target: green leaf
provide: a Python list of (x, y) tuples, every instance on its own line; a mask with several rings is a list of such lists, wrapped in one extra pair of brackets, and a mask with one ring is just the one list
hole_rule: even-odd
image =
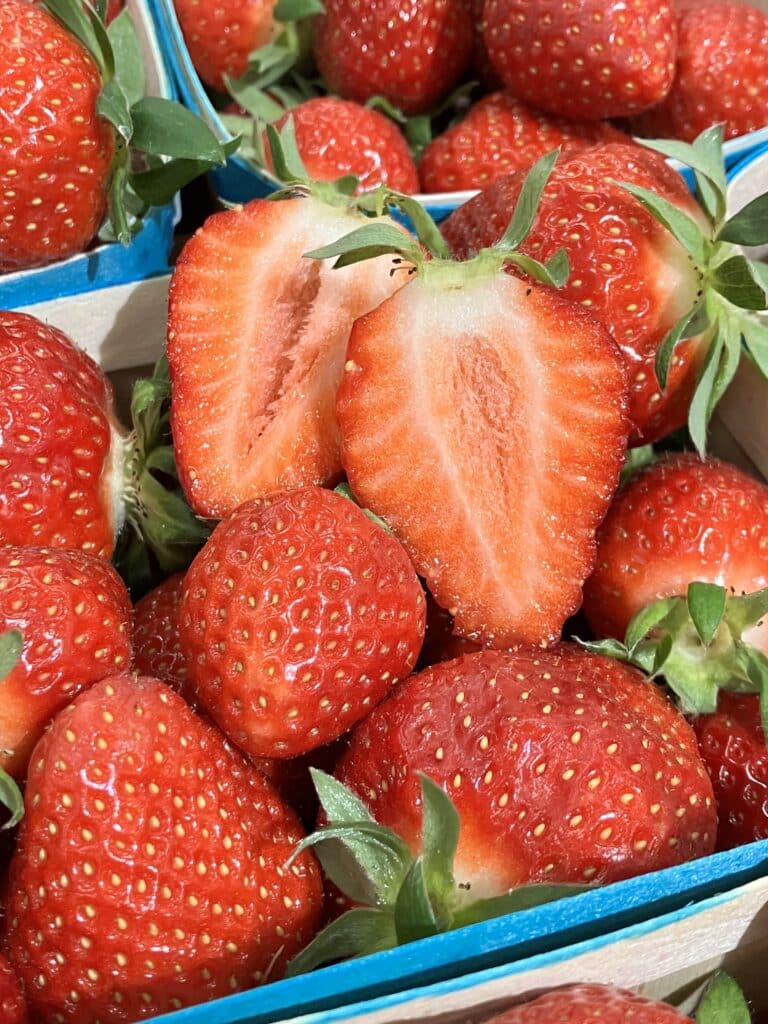
[(729, 626), (737, 636), (741, 636), (746, 630), (759, 623), (768, 615), (768, 587), (751, 593), (742, 595), (733, 595), (728, 598), (726, 616)]
[(768, 243), (768, 193), (757, 197), (729, 219), (719, 234), (718, 240), (730, 242), (746, 246), (756, 246)]
[(398, 943), (391, 911), (363, 908), (357, 908), (347, 912), (325, 928), (296, 956), (289, 962), (284, 977), (289, 978), (314, 970), (322, 965), (395, 947)]
[(112, 79), (101, 91), (97, 99), (96, 108), (98, 114), (114, 126), (117, 131), (127, 144), (131, 141), (133, 127), (129, 103), (122, 88), (116, 79)]
[(723, 337), (719, 329), (706, 354), (699, 376), (694, 394), (689, 408), (688, 425), (691, 438), (699, 453), (703, 458), (706, 451), (707, 434), (710, 412), (710, 403), (718, 370), (723, 347)]
[(544, 189), (560, 153), (559, 148), (539, 159), (528, 172), (522, 187), (510, 221), (505, 232), (495, 247), (504, 251), (517, 249), (527, 236), (532, 228)]
[(477, 901), (466, 906), (455, 914), (453, 926), (457, 928), (482, 922), (487, 920), (537, 907), (553, 901), (582, 894), (591, 888), (585, 885), (560, 885), (528, 884), (515, 889), (503, 895)]
[(23, 798), (20, 790), (13, 778), (0, 768), (0, 802), (10, 813), (10, 818), (0, 827), (0, 831), (8, 830), (16, 826), (24, 816), (24, 807)]
[(749, 681), (759, 695), (759, 701), (762, 729), (768, 743), (768, 658), (758, 649), (745, 644), (740, 650)]
[(625, 455), (624, 463), (620, 475), (620, 487), (624, 487), (637, 472), (654, 461), (656, 456), (654, 448), (652, 444), (648, 444), (629, 449)]
[(103, 23), (93, 9), (78, 0), (45, 0), (44, 5), (48, 12), (82, 43), (97, 64), (105, 84), (112, 78), (115, 68), (111, 44)]
[(708, 261), (708, 244), (699, 226), (694, 220), (671, 203), (649, 190), (631, 183), (614, 182), (620, 187), (632, 194), (680, 243), (688, 251), (699, 266), (705, 266)]
[(664, 621), (672, 610), (679, 602), (679, 598), (672, 597), (653, 602), (643, 608), (633, 617), (628, 626), (624, 642), (633, 654), (639, 643)]
[(132, 105), (144, 96), (145, 88), (144, 58), (134, 24), (130, 14), (127, 10), (123, 10), (109, 25), (107, 33), (112, 48), (115, 68), (114, 79), (119, 85), (129, 104)]
[(653, 662), (650, 674), (655, 676), (662, 672), (667, 661), (672, 651), (673, 645), (673, 639), (671, 635), (667, 634), (661, 638), (653, 653)]
[(726, 179), (722, 145), (723, 141), (723, 130), (721, 125), (715, 125), (704, 131), (692, 144), (667, 139), (638, 140), (646, 147), (678, 160), (696, 172), (697, 184), (700, 178), (704, 178), (710, 185), (710, 189), (706, 191), (706, 199), (712, 198), (715, 202), (715, 208), (711, 211), (716, 219), (723, 215), (725, 207)]
[[(560, 250), (547, 264), (543, 264), (535, 259), (517, 251), (508, 253), (507, 260), (520, 267), (526, 275), (539, 282), (556, 288), (563, 287), (570, 273), (570, 267), (567, 255), (564, 250)], [(550, 269), (550, 267), (554, 268), (554, 275)]]
[(432, 142), (434, 134), (432, 118), (427, 115), (415, 115), (406, 119), (404, 130), (405, 136), (414, 158), (418, 162), (425, 148)]
[(726, 593), (723, 587), (713, 584), (698, 581), (689, 583), (687, 591), (687, 604), (690, 617), (703, 644), (708, 647), (723, 619), (726, 605)]
[(708, 412), (710, 416), (736, 374), (742, 356), (741, 333), (739, 319), (731, 314), (730, 309), (724, 309), (719, 322), (719, 327), (723, 348), (711, 393)]
[(162, 206), (171, 201), (178, 191), (190, 182), (211, 169), (211, 164), (204, 160), (176, 159), (146, 171), (135, 172), (130, 175), (130, 185), (149, 206)]
[(611, 637), (595, 641), (585, 641), (575, 636), (572, 639), (582, 647), (590, 652), (612, 658), (618, 661), (625, 662), (630, 660), (630, 653), (627, 647), (617, 639)]
[(287, 183), (296, 182), (305, 183), (309, 181), (309, 176), (301, 157), (296, 142), (293, 118), (289, 118), (279, 132), (273, 125), (267, 125), (266, 131), (274, 173), (279, 181)]
[(768, 379), (768, 324), (750, 316), (743, 316), (739, 321), (739, 326), (741, 330), (747, 350), (763, 376)]
[(356, 229), (334, 242), (304, 254), (307, 258), (318, 259), (353, 256), (363, 251), (370, 255), (397, 254), (415, 264), (423, 261), (418, 245), (401, 231), (392, 225), (379, 223), (371, 223)]
[(405, 943), (437, 934), (440, 930), (435, 912), (431, 902), (424, 871), (424, 866), (421, 856), (413, 862), (401, 886), (394, 908), (395, 928), (399, 943)]
[(23, 645), (23, 637), (21, 632), (17, 629), (12, 629), (0, 634), (0, 684), (9, 675), (21, 656)]
[(334, 492), (355, 504), (370, 520), (392, 536), (393, 532), (387, 523), (368, 508), (363, 508), (353, 493), (348, 483), (345, 482), (338, 485), (334, 488)]
[(177, 102), (160, 97), (146, 96), (137, 101), (130, 109), (134, 127), (132, 143), (135, 148), (147, 153), (204, 162), (211, 166), (222, 165), (225, 161), (224, 153), (220, 144), (211, 130), (199, 117)]
[(742, 309), (759, 310), (766, 308), (766, 294), (764, 289), (754, 277), (750, 263), (744, 255), (739, 254), (731, 257), (716, 267), (711, 277), (711, 283), (715, 290), (730, 302)]
[(687, 328), (698, 312), (700, 306), (696, 305), (692, 308), (668, 331), (657, 350), (655, 360), (655, 374), (662, 393), (666, 391), (669, 369), (671, 365), (676, 347), (679, 342), (685, 335)]
[(424, 207), (416, 200), (411, 197), (390, 190), (387, 194), (387, 202), (395, 206), (410, 218), (419, 241), (424, 245), (433, 256), (443, 259), (450, 259), (450, 251), (447, 244), (435, 222)]
[(714, 975), (703, 995), (695, 1015), (695, 1024), (750, 1024), (751, 1017), (748, 1005), (738, 985), (729, 975), (721, 971)]
[(333, 777), (319, 769), (310, 768), (310, 774), (321, 806), (330, 824), (337, 824), (353, 821), (367, 821), (371, 823), (376, 821), (366, 806), (350, 789)]
[(325, 13), (325, 8), (321, 0), (278, 0), (273, 13), (275, 18), (281, 22), (295, 21)]
[(422, 798), (422, 862), (429, 892), (444, 901), (454, 889), (453, 864), (459, 838), (460, 820), (456, 808), (446, 793), (428, 777), (420, 774)]

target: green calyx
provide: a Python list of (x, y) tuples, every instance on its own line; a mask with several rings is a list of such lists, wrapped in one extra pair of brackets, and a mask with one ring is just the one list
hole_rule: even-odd
[(696, 301), (666, 335), (657, 351), (655, 369), (660, 387), (664, 392), (675, 350), (683, 340), (703, 335), (708, 339), (689, 413), (688, 429), (699, 454), (705, 454), (708, 424), (713, 411), (736, 372), (743, 345), (764, 375), (768, 376), (768, 326), (753, 314), (768, 307), (768, 270), (747, 258), (737, 246), (768, 243), (768, 194), (759, 197), (738, 213), (728, 219), (722, 124), (704, 131), (692, 144), (668, 140), (636, 140), (649, 148), (678, 160), (692, 169), (702, 210), (707, 220), (706, 232), (687, 214), (651, 191), (632, 184), (620, 183), (670, 232), (688, 253), (700, 279)]
[(768, 611), (768, 587), (751, 594), (736, 595), (717, 585), (703, 582), (691, 582), (685, 597), (672, 597), (653, 602), (637, 613), (630, 623), (623, 643), (611, 638), (582, 644), (590, 650), (634, 665), (653, 677), (662, 676), (679, 701), (682, 711), (687, 714), (705, 714), (715, 712), (719, 690), (759, 693), (763, 726), (768, 737), (768, 657), (743, 639), (744, 632), (760, 623)]
[(125, 522), (117, 541), (114, 562), (136, 600), (162, 577), (185, 569), (209, 535), (212, 525), (197, 518), (187, 503), (179, 483), (170, 430), (170, 387), (167, 363), (164, 356), (157, 364), (152, 378), (137, 381), (134, 387), (131, 406), (132, 431), (126, 443), (123, 467), (123, 483)]
[(542, 194), (559, 154), (555, 151), (538, 160), (527, 174), (505, 233), (494, 246), (482, 250), (475, 256), (463, 262), (452, 259), (448, 247), (437, 226), (424, 208), (414, 198), (392, 191), (386, 191), (384, 197), (386, 205), (395, 207), (411, 219), (418, 239), (410, 238), (391, 226), (383, 224), (365, 225), (333, 243), (305, 254), (308, 258), (323, 259), (335, 258), (334, 267), (338, 268), (386, 254), (394, 255), (404, 262), (411, 272), (434, 284), (449, 288), (458, 287), (475, 278), (495, 276), (507, 264), (513, 264), (535, 280), (554, 287), (562, 287), (571, 271), (565, 251), (560, 250), (544, 264), (518, 251), (532, 227)]
[(751, 1016), (748, 1004), (739, 986), (731, 976), (719, 970), (709, 982), (698, 1005), (695, 1015), (695, 1024), (750, 1024)]
[[(9, 813), (9, 817), (0, 827), (0, 831), (8, 830), (16, 826), (22, 819), (24, 812), (23, 798), (20, 790), (13, 778), (0, 767), (0, 806), (4, 806)], [(23, 637), (19, 630), (13, 629), (0, 634), (0, 700), (2, 696), (2, 686), (5, 679), (10, 673), (21, 656), (23, 645)]]
[(115, 148), (108, 189), (108, 218), (98, 234), (103, 241), (116, 240), (128, 245), (151, 207), (167, 204), (183, 186), (215, 166), (221, 166), (237, 147), (239, 139), (223, 146), (203, 121), (180, 104), (167, 99), (144, 95), (145, 88), (143, 58), (130, 12), (124, 11), (106, 28), (103, 19), (104, 2), (93, 7), (85, 0), (45, 0), (44, 6), (87, 50), (99, 68), (103, 87), (97, 102), (97, 112), (114, 128)]
[(339, 959), (360, 956), (582, 892), (584, 886), (528, 885), (492, 899), (473, 900), (468, 887), (463, 888), (454, 878), (453, 863), (459, 836), (459, 815), (446, 793), (426, 776), (420, 775), (422, 803), (422, 850), (416, 857), (395, 832), (377, 824), (362, 802), (343, 783), (313, 768), (312, 777), (328, 824), (303, 840), (297, 847), (291, 859), (312, 846), (328, 878), (357, 906), (334, 921), (289, 963), (287, 976), (294, 976)]

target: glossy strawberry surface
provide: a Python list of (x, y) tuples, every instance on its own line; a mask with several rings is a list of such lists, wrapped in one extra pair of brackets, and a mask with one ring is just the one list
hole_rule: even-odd
[(4, 1024), (28, 1024), (28, 1016), (24, 999), (20, 989), (18, 981), (10, 965), (5, 957), (0, 953), (0, 1017)]
[(133, 625), (134, 667), (139, 674), (152, 676), (168, 683), (181, 692), (188, 688), (186, 660), (179, 639), (179, 610), (184, 588), (184, 573), (178, 573), (169, 577), (140, 599), (134, 607)]
[(250, 53), (269, 42), (280, 30), (274, 18), (275, 0), (173, 0), (175, 11), (194, 67), (205, 83), (214, 89), (225, 90), (224, 75), (236, 79), (245, 73)]
[(492, 1018), (487, 1024), (593, 1024), (597, 1019), (602, 1024), (625, 1024), (630, 1021), (634, 1024), (683, 1024), (690, 1021), (689, 1017), (670, 1006), (612, 986), (596, 984), (579, 984), (565, 986), (543, 994), (530, 1001), (516, 1006)]

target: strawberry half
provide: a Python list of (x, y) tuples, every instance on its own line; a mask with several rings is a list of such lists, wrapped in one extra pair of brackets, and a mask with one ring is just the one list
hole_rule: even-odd
[(157, 680), (121, 676), (104, 680), (79, 697), (58, 716), (35, 750), (26, 789), (26, 813), (10, 872), (6, 944), (10, 960), (21, 979), (35, 1020), (43, 1024), (90, 1024), (94, 1021), (133, 1022), (228, 994), (280, 975), (286, 959), (314, 934), (322, 911), (322, 889), (316, 865), (309, 854), (294, 860), (291, 871), (282, 868), (302, 833), (295, 817), (262, 776), (229, 747), (216, 729), (196, 716), (178, 696)]
[[(199, 515), (221, 518), (249, 499), (310, 484), (327, 484), (341, 475), (335, 400), (352, 323), (402, 286), (402, 275), (391, 275), (391, 262), (385, 258), (336, 273), (303, 254), (367, 222), (360, 208), (371, 204), (371, 196), (354, 198), (328, 183), (309, 183), (289, 127), (280, 136), (270, 128), (275, 166), (291, 197), (254, 201), (241, 208), (213, 215), (185, 246), (176, 265), (170, 288), (167, 346), (172, 386), (171, 415), (176, 458), (187, 499)], [(259, 282), (258, 301), (254, 300), (254, 280)]]
[(618, 351), (605, 330), (588, 313), (538, 284), (528, 284), (503, 272), (505, 261), (518, 262), (551, 284), (566, 276), (558, 255), (545, 267), (514, 251), (528, 228), (554, 156), (536, 164), (506, 235), (497, 246), (464, 263), (452, 262), (435, 226), (408, 200), (400, 204), (416, 216), (432, 258), (425, 259), (419, 247), (384, 227), (364, 229), (312, 255), (345, 263), (388, 248), (396, 256), (393, 265), (410, 283), (353, 325), (337, 404), (343, 464), (356, 497), (384, 519), (404, 545), (438, 603), (453, 614), (458, 634), (496, 646), (554, 640), (581, 599), (581, 585), (590, 571), (594, 554), (594, 534), (615, 490), (626, 441), (626, 382)]

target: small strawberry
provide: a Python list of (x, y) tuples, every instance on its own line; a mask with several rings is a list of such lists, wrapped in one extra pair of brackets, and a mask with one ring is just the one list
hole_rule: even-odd
[(313, 858), (302, 855), (287, 872), (282, 867), (302, 833), (295, 818), (262, 776), (234, 752), (214, 727), (200, 719), (167, 686), (153, 679), (120, 676), (106, 679), (77, 698), (56, 719), (34, 751), (26, 792), (26, 813), (11, 867), (6, 941), (9, 958), (23, 984), (34, 1019), (42, 1024), (90, 1024), (94, 1021), (133, 1022), (218, 997), (280, 975), (286, 959), (313, 935), (322, 914), (322, 889)]
[[(648, 143), (657, 153), (632, 144), (604, 144), (567, 157), (555, 168), (522, 251), (543, 261), (562, 248), (568, 255), (571, 273), (562, 294), (588, 308), (607, 328), (620, 348), (630, 376), (631, 445), (640, 445), (662, 438), (687, 422), (698, 450), (705, 451), (708, 416), (737, 369), (743, 339), (761, 365), (762, 346), (768, 343), (768, 330), (751, 313), (766, 306), (766, 285), (760, 283), (760, 267), (748, 263), (732, 243), (752, 244), (768, 232), (752, 206), (726, 221), (726, 191), (721, 132), (714, 128), (692, 146), (673, 142)], [(522, 189), (523, 177), (519, 174), (503, 178), (455, 211), (441, 226), (454, 254), (465, 258), (496, 242)], [(694, 167), (704, 205), (699, 208), (679, 176), (662, 160), (662, 154), (679, 158)]]
[(473, 21), (470, 6), (465, 0), (423, 0), (417, 4), (409, 0), (383, 0), (375, 4), (360, 5), (356, 0), (324, 0), (325, 14), (314, 19), (313, 49), (316, 62), (329, 91), (362, 103), (379, 94), (408, 115), (423, 112), (439, 103), (460, 80), (471, 59), (473, 43)]
[(436, 227), (413, 201), (400, 202), (404, 210), (415, 212), (429, 259), (418, 245), (390, 229), (370, 227), (312, 254), (323, 258), (338, 256), (341, 264), (390, 248), (401, 277), (408, 274), (410, 283), (353, 325), (337, 403), (342, 459), (353, 493), (388, 524), (405, 547), (439, 605), (453, 614), (458, 634), (494, 646), (553, 640), (581, 600), (581, 586), (592, 567), (595, 531), (614, 492), (626, 442), (625, 378), (618, 351), (605, 330), (589, 314), (538, 283), (527, 284), (503, 272), (504, 262), (521, 260), (542, 281), (560, 283), (566, 273), (558, 255), (546, 267), (514, 251), (526, 234), (553, 157), (540, 161), (530, 173), (525, 194), (500, 245), (462, 264), (451, 260)]
[(184, 588), (184, 573), (178, 573), (169, 577), (141, 598), (134, 607), (134, 620), (133, 637), (134, 657), (133, 664), (135, 671), (142, 675), (148, 675), (168, 683), (189, 699), (186, 661), (179, 639), (179, 611)]
[(523, 101), (551, 113), (577, 120), (588, 120), (627, 116), (657, 104), (666, 96), (672, 83), (676, 50), (676, 19), (668, 0), (636, 0), (631, 4), (609, 0), (582, 0), (577, 4), (554, 0), (486, 0), (484, 8), (485, 40), (492, 63), (505, 86)]
[[(685, 594), (690, 581), (703, 581), (749, 593), (768, 586), (768, 488), (733, 466), (713, 458), (704, 461), (689, 453), (665, 456), (637, 473), (617, 495), (598, 533), (596, 568), (584, 588), (584, 610), (594, 632), (600, 636), (623, 638), (630, 621), (641, 609), (655, 600)], [(768, 623), (749, 636), (768, 653)]]
[(5, 957), (0, 953), (0, 1018), (4, 1024), (28, 1024), (28, 1016), (25, 1002), (20, 989), (18, 981), (10, 965)]
[[(341, 476), (335, 400), (352, 323), (404, 284), (402, 275), (393, 275), (387, 257), (337, 273), (303, 256), (305, 252), (369, 221), (361, 210), (371, 205), (371, 197), (349, 197), (329, 183), (311, 183), (297, 153), (288, 124), (279, 138), (270, 125), (274, 164), (290, 198), (254, 201), (241, 208), (212, 215), (185, 246), (177, 262), (170, 289), (167, 350), (172, 384), (171, 415), (176, 458), (187, 497), (199, 515), (221, 518), (249, 499), (310, 484), (326, 484)], [(259, 279), (259, 302), (253, 300), (253, 281)]]
[[(377, 111), (358, 103), (327, 96), (307, 100), (294, 107), (275, 123), (281, 129), (290, 117), (293, 122), (298, 150), (308, 174), (317, 181), (332, 181), (350, 174), (358, 178), (358, 190), (370, 190), (382, 184), (408, 194), (418, 192), (419, 179), (407, 142), (394, 122)], [(274, 170), (271, 160), (267, 158), (267, 168)]]
[(22, 655), (0, 685), (4, 697), (0, 705), (0, 767), (22, 779), (32, 748), (50, 719), (79, 692), (108, 675), (128, 669), (131, 662), (131, 610), (129, 597), (121, 578), (105, 562), (79, 552), (32, 548), (0, 547), (0, 633), (18, 629), (23, 639)]
[(191, 60), (198, 74), (207, 85), (222, 92), (225, 88), (225, 75), (236, 79), (245, 73), (251, 53), (270, 42), (279, 32), (279, 24), (275, 17), (276, 0), (180, 0), (172, 0)]
[(698, 1), (679, 18), (679, 44), (675, 79), (665, 100), (633, 123), (632, 128), (642, 135), (671, 137), (692, 141), (705, 129), (716, 123), (723, 123), (725, 138), (734, 138), (763, 128), (768, 120), (768, 14), (755, 7), (730, 2), (703, 5)]
[[(227, 156), (208, 128), (194, 115), (168, 100), (144, 97), (143, 69), (125, 56), (133, 47), (123, 44), (116, 72), (111, 37), (102, 25), (94, 29), (95, 14), (89, 3), (87, 14), (79, 0), (63, 0), (51, 5), (61, 22), (37, 4), (19, 0), (0, 0), (0, 131), (3, 159), (0, 169), (0, 273), (41, 265), (79, 253), (90, 243), (108, 212), (112, 232), (127, 244), (150, 206), (168, 202), (182, 185), (213, 165), (223, 164)], [(153, 159), (162, 154), (185, 160), (145, 174), (147, 157)]]
[(569, 121), (536, 111), (508, 92), (500, 91), (486, 96), (473, 106), (461, 121), (433, 140), (425, 149), (419, 165), (419, 176), (424, 193), (447, 192), (484, 188), (501, 177), (517, 170), (526, 170), (538, 159), (557, 147), (565, 155), (601, 142), (626, 140), (624, 135), (607, 123)]
[(180, 637), (195, 695), (232, 741), (254, 757), (295, 757), (336, 739), (367, 714), (414, 667), (424, 635), (424, 594), (405, 552), (393, 537), (348, 499), (321, 488), (308, 488), (245, 504), (219, 525), (187, 572), (180, 613)]

